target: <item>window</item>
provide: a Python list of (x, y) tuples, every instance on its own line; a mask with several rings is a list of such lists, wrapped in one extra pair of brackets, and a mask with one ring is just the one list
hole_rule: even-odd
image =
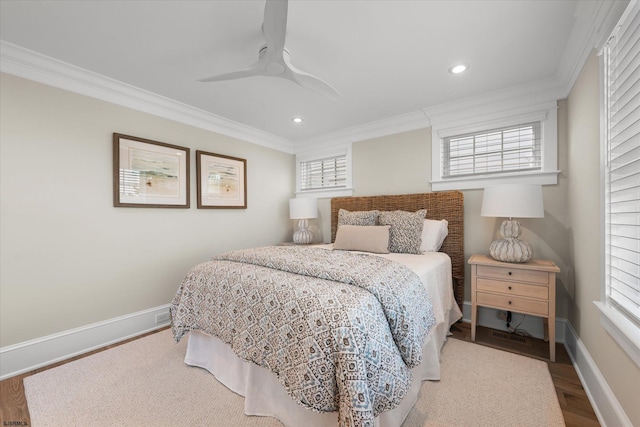
[(527, 124), (475, 133), (444, 138), (443, 161), (442, 169), (444, 177), (449, 177), (518, 171), (541, 170), (541, 149), (540, 122)]
[(300, 190), (315, 190), (333, 188), (345, 188), (347, 183), (347, 175), (346, 154), (322, 159), (305, 161), (300, 163)]
[(431, 183), (433, 191), (477, 189), (502, 183), (534, 183), (544, 185), (557, 184), (557, 101), (527, 104), (526, 100), (514, 98), (508, 100), (461, 109), (440, 115), (434, 114), (430, 119), (432, 123), (432, 178)]
[(348, 196), (352, 195), (351, 150), (351, 146), (319, 152), (297, 154), (296, 159), (296, 172), (297, 178), (296, 193), (303, 193), (307, 196), (321, 198)]
[(603, 49), (604, 130), (603, 134), (604, 194), (604, 303), (596, 303), (604, 315), (603, 325), (640, 366), (640, 29), (640, 2), (632, 2), (626, 11)]

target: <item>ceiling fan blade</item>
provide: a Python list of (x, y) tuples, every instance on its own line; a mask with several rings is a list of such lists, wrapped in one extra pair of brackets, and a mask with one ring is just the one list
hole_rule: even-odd
[(314, 92), (328, 97), (332, 99), (337, 99), (341, 94), (328, 83), (318, 77), (300, 70), (293, 66), (285, 54), (284, 60), (288, 68), (288, 70), (281, 76), (293, 81), (301, 86)]
[(318, 77), (300, 70), (293, 66), (290, 61), (289, 53), (285, 47), (288, 7), (288, 0), (266, 0), (265, 5), (262, 29), (266, 43), (259, 51), (259, 61), (248, 69), (223, 74), (200, 79), (199, 82), (211, 82), (244, 78), (262, 75), (287, 79), (305, 88), (322, 95), (327, 96), (334, 99), (341, 95), (336, 89)]
[(285, 50), (284, 45), (285, 41), (287, 16), (288, 0), (266, 0), (262, 29), (267, 44), (259, 51), (259, 61), (251, 67), (246, 69), (205, 78), (198, 80), (201, 82), (212, 82), (236, 79), (261, 75), (276, 76), (282, 73), (287, 69), (283, 58)]
[(267, 51), (270, 56), (276, 55), (281, 56), (284, 50), (285, 44), (287, 22), (288, 0), (266, 0), (264, 14), (264, 19), (262, 29), (266, 41)]
[(256, 76), (264, 74), (263, 67), (260, 62), (250, 68), (222, 74), (200, 79), (197, 81), (204, 82), (210, 82), (230, 80), (239, 79), (243, 78)]

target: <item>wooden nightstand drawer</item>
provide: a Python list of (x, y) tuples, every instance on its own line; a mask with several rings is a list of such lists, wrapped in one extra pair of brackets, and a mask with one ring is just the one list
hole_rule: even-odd
[(478, 291), (476, 295), (477, 304), (487, 306), (536, 315), (544, 316), (548, 316), (549, 312), (549, 305), (547, 301), (544, 301), (490, 293), (482, 292)]
[(552, 261), (531, 259), (525, 263), (509, 263), (498, 261), (486, 255), (473, 254), (468, 261), (471, 267), (471, 340), (475, 342), (475, 334), (478, 317), (478, 307), (486, 306), (496, 309), (523, 313), (545, 318), (545, 327), (548, 331), (549, 347), (549, 357), (551, 361), (555, 361), (555, 318), (556, 302), (555, 298), (556, 280), (556, 275), (560, 270)]
[(511, 295), (535, 298), (539, 299), (548, 300), (549, 297), (548, 286), (544, 285), (533, 285), (483, 278), (478, 277), (477, 280), (477, 290), (482, 291), (497, 292)]
[(548, 273), (543, 271), (530, 270), (526, 269), (511, 268), (497, 267), (493, 266), (477, 265), (477, 276), (499, 279), (506, 279), (511, 280), (545, 284), (549, 282)]

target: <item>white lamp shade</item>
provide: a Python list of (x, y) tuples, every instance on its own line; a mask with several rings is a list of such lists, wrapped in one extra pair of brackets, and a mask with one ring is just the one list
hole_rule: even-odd
[(318, 209), (317, 204), (317, 199), (313, 198), (306, 198), (295, 198), (289, 200), (290, 214), (290, 219), (305, 219), (316, 218)]
[(521, 218), (544, 218), (544, 211), (542, 189), (541, 185), (533, 184), (508, 184), (504, 185), (492, 186), (484, 188), (481, 212), (481, 216), (492, 217)]

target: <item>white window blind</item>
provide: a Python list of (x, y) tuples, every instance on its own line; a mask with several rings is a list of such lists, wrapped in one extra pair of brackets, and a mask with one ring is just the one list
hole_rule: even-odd
[(605, 216), (605, 268), (606, 294), (610, 302), (623, 314), (640, 326), (640, 29), (640, 3), (636, 2), (613, 33), (604, 49), (605, 107)]
[(342, 188), (347, 186), (347, 155), (340, 155), (321, 159), (316, 159), (300, 163), (300, 190), (311, 190), (335, 188)]
[(443, 177), (454, 177), (520, 171), (530, 171), (541, 170), (542, 164), (541, 135), (541, 122), (537, 122), (444, 138), (443, 162), (442, 167)]

